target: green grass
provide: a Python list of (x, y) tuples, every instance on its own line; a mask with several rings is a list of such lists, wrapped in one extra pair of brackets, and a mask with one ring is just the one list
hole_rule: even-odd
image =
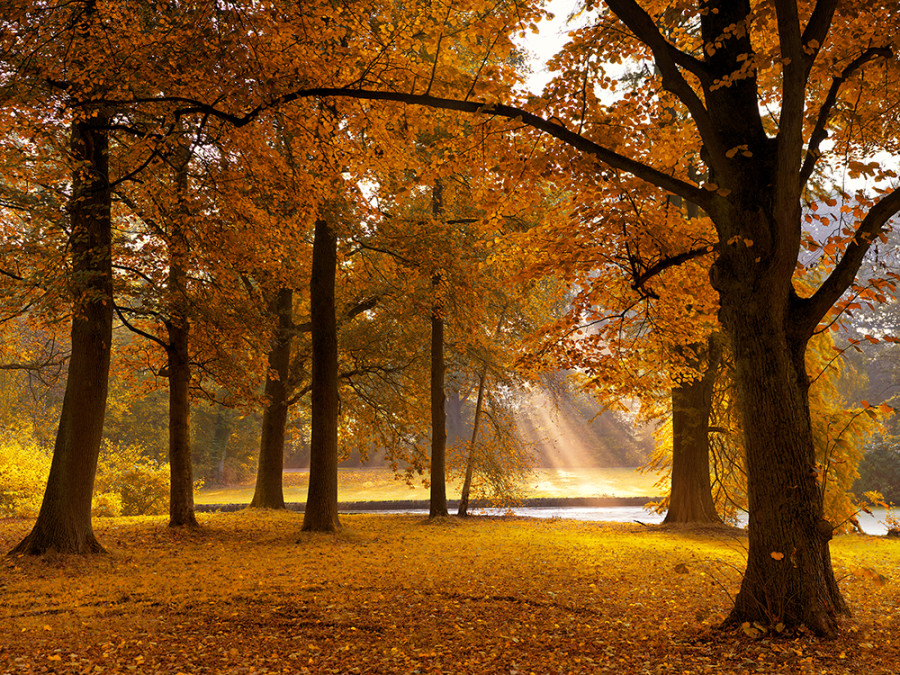
[[(554, 469), (535, 469), (532, 478), (528, 481), (524, 496), (530, 498), (596, 497), (605, 496), (628, 497), (657, 496), (662, 490), (654, 486), (657, 478), (654, 474), (642, 474), (632, 468), (608, 468)], [(411, 487), (401, 480), (396, 479), (389, 468), (340, 468), (339, 473), (339, 498), (342, 502), (365, 501), (425, 500), (429, 497), (428, 489), (419, 483)], [(195, 498), (196, 504), (247, 504), (252, 499), (254, 488), (253, 481), (242, 485), (202, 488)], [(295, 473), (286, 473), (284, 477), (284, 493), (286, 502), (305, 502), (308, 488), (308, 472), (303, 471)], [(459, 497), (459, 485), (451, 482), (448, 486), (448, 496), (452, 499)]]

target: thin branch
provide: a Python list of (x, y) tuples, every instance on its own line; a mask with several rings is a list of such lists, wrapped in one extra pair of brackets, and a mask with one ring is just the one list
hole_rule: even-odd
[(887, 59), (892, 58), (893, 53), (890, 47), (881, 47), (868, 49), (846, 66), (839, 76), (834, 77), (825, 100), (819, 110), (816, 122), (810, 137), (807, 150), (800, 173), (801, 185), (805, 185), (812, 173), (816, 162), (821, 154), (819, 148), (821, 144), (828, 136), (827, 125), (841, 87), (848, 78), (867, 63), (879, 57)]
[(812, 335), (817, 325), (850, 285), (853, 281), (865, 255), (875, 239), (882, 231), (889, 220), (900, 212), (900, 187), (891, 192), (871, 208), (858, 227), (853, 239), (832, 272), (813, 295), (806, 299), (794, 298), (795, 328), (800, 338), (807, 338)]
[(161, 346), (164, 350), (168, 351), (169, 347), (169, 344), (158, 337), (136, 327), (127, 320), (124, 315), (121, 307), (115, 305), (114, 309), (119, 319), (124, 326), (132, 332)]
[(693, 249), (658, 261), (639, 275), (635, 276), (632, 285), (632, 289), (643, 292), (648, 292), (643, 287), (649, 280), (666, 270), (672, 267), (677, 266), (696, 258), (712, 253), (715, 249), (711, 246), (704, 246), (704, 247)]

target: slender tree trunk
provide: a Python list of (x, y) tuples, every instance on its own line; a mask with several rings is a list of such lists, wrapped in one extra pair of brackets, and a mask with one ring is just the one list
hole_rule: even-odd
[(430, 489), (430, 518), (448, 515), (446, 488), (446, 445), (447, 439), (444, 382), (445, 378), (444, 345), (444, 330), (443, 307), (439, 300), (441, 277), (436, 273), (431, 281), (435, 296), (431, 317), (431, 366), (430, 387), (432, 436), (431, 445)]
[(671, 487), (668, 509), (664, 523), (682, 523), (699, 522), (708, 523), (721, 522), (712, 497), (709, 464), (709, 422), (712, 405), (712, 398), (721, 352), (715, 337), (711, 337), (707, 349), (707, 367), (702, 377), (673, 388), (671, 395), (673, 414), (673, 445)]
[(178, 163), (176, 177), (176, 188), (179, 207), (172, 222), (168, 248), (169, 257), (168, 288), (169, 319), (166, 323), (168, 335), (169, 433), (170, 491), (170, 527), (194, 527), (198, 525), (194, 512), (193, 489), (193, 474), (190, 432), (190, 389), (191, 375), (189, 345), (190, 341), (190, 320), (185, 308), (187, 303), (187, 271), (189, 247), (185, 221), (187, 216), (188, 166), (191, 156), (189, 148), (182, 145), (177, 152)]
[(268, 356), (268, 371), (265, 387), (266, 403), (263, 416), (259, 461), (255, 491), (250, 507), (284, 509), (283, 482), (285, 433), (288, 413), (288, 388), (293, 322), (293, 290), (283, 287), (277, 294), (272, 308), (278, 317), (277, 332)]
[(189, 389), (191, 378), (189, 355), (189, 323), (184, 316), (172, 316), (167, 323), (168, 337), (169, 432), (170, 493), (169, 527), (194, 527), (198, 525), (194, 511), (193, 488), (193, 474), (191, 456), (190, 427), (190, 398)]
[(777, 301), (768, 305), (721, 292), (723, 322), (732, 340), (737, 372), (738, 396), (745, 436), (749, 507), (749, 544), (747, 569), (726, 626), (746, 621), (791, 627), (805, 625), (822, 636), (836, 633), (838, 615), (849, 611), (839, 591), (830, 562), (829, 542), (833, 526), (823, 518), (823, 498), (817, 478), (808, 396), (809, 381), (805, 368), (805, 341), (792, 342), (787, 335)]
[(71, 228), (70, 248), (72, 265), (71, 288), (74, 301), (71, 334), (71, 351), (66, 388), (48, 481), (38, 518), (30, 534), (14, 549), (12, 553), (41, 554), (48, 551), (72, 553), (103, 552), (92, 531), (91, 504), (107, 398), (112, 326), (111, 219), (107, 118), (101, 115), (88, 120), (72, 122), (70, 146), (75, 163), (69, 209)]
[(335, 233), (325, 220), (321, 218), (316, 221), (314, 239), (310, 290), (311, 338), (312, 347), (311, 400), (312, 429), (310, 455), (310, 480), (302, 530), (307, 531), (335, 531), (340, 527), (337, 505), (338, 446), (337, 441), (338, 411), (338, 363), (335, 300), (335, 280), (337, 253), (337, 241)]
[(483, 401), (486, 378), (486, 370), (483, 370), (479, 378), (479, 383), (471, 439), (469, 443), (466, 464), (466, 469), (457, 515), (463, 517), (468, 515), (469, 498), (474, 471), (475, 457), (475, 450), (480, 421), (483, 405)]
[[(446, 489), (446, 450), (447, 440), (445, 394), (444, 390), (446, 369), (444, 355), (444, 315), (445, 309), (442, 297), (442, 275), (439, 270), (432, 273), (432, 286), (433, 300), (431, 316), (431, 359), (430, 392), (432, 438), (431, 443), (430, 488), (430, 518), (448, 516)], [(432, 188), (432, 215), (436, 220), (443, 215), (443, 185), (439, 178)]]

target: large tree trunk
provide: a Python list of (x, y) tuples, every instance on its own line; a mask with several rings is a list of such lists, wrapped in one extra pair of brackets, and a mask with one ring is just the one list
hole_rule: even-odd
[(471, 486), (474, 472), (475, 456), (475, 446), (480, 425), (480, 420), (482, 412), (484, 393), (486, 378), (486, 368), (480, 375), (471, 439), (469, 443), (466, 464), (466, 470), (457, 512), (458, 516), (463, 517), (467, 516), (470, 496)]
[(316, 221), (314, 238), (310, 292), (310, 303), (312, 358), (311, 387), (311, 435), (309, 488), (302, 529), (306, 531), (335, 531), (340, 527), (337, 505), (338, 446), (337, 441), (338, 411), (338, 363), (335, 303), (335, 280), (337, 253), (336, 235), (326, 221), (321, 218)]
[(70, 250), (72, 262), (71, 289), (74, 300), (71, 333), (71, 351), (66, 388), (48, 481), (38, 518), (30, 534), (12, 552), (38, 554), (50, 551), (73, 553), (90, 553), (103, 551), (92, 532), (91, 503), (107, 398), (112, 328), (111, 213), (108, 152), (107, 118), (103, 115), (72, 123), (70, 147), (75, 163), (69, 209), (71, 224)]
[(250, 507), (284, 509), (283, 481), (285, 431), (288, 413), (288, 384), (293, 324), (293, 290), (283, 287), (278, 291), (272, 307), (278, 318), (277, 332), (268, 356), (268, 371), (265, 387), (266, 402), (263, 417), (259, 460), (255, 492)]
[(671, 486), (668, 509), (664, 523), (710, 523), (721, 522), (712, 497), (709, 464), (709, 421), (711, 413), (713, 392), (720, 359), (720, 349), (715, 338), (711, 337), (708, 344), (706, 369), (701, 377), (673, 388), (671, 394), (673, 421), (673, 444)]
[(190, 388), (191, 376), (189, 347), (190, 339), (190, 320), (185, 308), (187, 303), (187, 271), (189, 246), (185, 223), (180, 220), (187, 217), (188, 166), (191, 154), (187, 146), (181, 146), (177, 153), (178, 162), (176, 178), (176, 187), (179, 206), (175, 218), (170, 224), (171, 231), (168, 243), (169, 267), (167, 285), (169, 318), (166, 324), (168, 336), (169, 432), (170, 493), (170, 527), (194, 527), (198, 525), (194, 511), (193, 488), (193, 474), (190, 432)]
[[(839, 591), (830, 562), (829, 542), (833, 526), (823, 519), (823, 497), (817, 478), (808, 396), (809, 381), (805, 368), (805, 339), (791, 339), (785, 330), (784, 309), (777, 301), (777, 293), (756, 292), (755, 303), (741, 293), (722, 293), (722, 318), (733, 344), (739, 400), (745, 436), (749, 507), (749, 546), (747, 567), (738, 596), (725, 624), (739, 624), (746, 621), (791, 627), (805, 625), (820, 635), (831, 635), (836, 631), (838, 615), (849, 611)], [(771, 304), (759, 299), (775, 298)]]

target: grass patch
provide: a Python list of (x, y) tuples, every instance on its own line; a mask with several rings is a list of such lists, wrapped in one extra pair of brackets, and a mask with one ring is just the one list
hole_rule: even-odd
[[(172, 531), (157, 517), (111, 518), (96, 521), (97, 537), (111, 552), (105, 556), (8, 557), (0, 561), (0, 672), (176, 672), (541, 673), (890, 673), (900, 658), (900, 622), (897, 617), (900, 542), (863, 536), (838, 537), (833, 544), (835, 568), (855, 614), (838, 640), (824, 642), (805, 636), (790, 641), (717, 632), (714, 628), (727, 613), (743, 566), (744, 534), (734, 530), (701, 531), (573, 521), (478, 517), (455, 522), (455, 527), (420, 527), (422, 519), (406, 516), (346, 515), (339, 534), (300, 533), (300, 513), (240, 512), (228, 514), (198, 514), (202, 527), (196, 531)], [(32, 520), (0, 520), (0, 545), (7, 551), (31, 528)]]

